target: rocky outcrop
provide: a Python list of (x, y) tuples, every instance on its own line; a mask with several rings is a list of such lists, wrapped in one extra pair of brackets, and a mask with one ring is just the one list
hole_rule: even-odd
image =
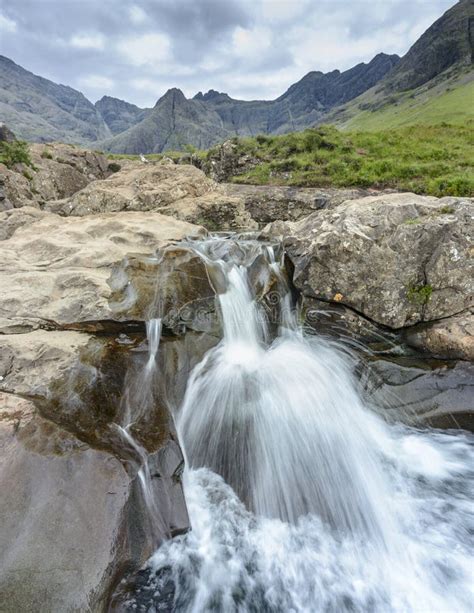
[(121, 266), (116, 268), (109, 282), (112, 289), (111, 304), (117, 318), (124, 317), (139, 321), (145, 321), (154, 318), (161, 318), (164, 325), (175, 334), (182, 334), (186, 329), (220, 335), (220, 326), (216, 311), (215, 301), (216, 291), (209, 276), (207, 268), (202, 258), (195, 253), (192, 248), (185, 245), (165, 247), (154, 258), (135, 256), (128, 257)]
[[(180, 402), (190, 368), (216, 340), (206, 336), (189, 358), (180, 343), (193, 344), (192, 331), (182, 340), (171, 335), (163, 344), (158, 371), (178, 382), (172, 394), (163, 394), (163, 382), (157, 375), (146, 388), (141, 377), (148, 358), (144, 322), (133, 319), (133, 301), (129, 301), (129, 313), (122, 302), (120, 317), (114, 307), (113, 271), (123, 271), (128, 254), (152, 258), (158, 248), (169, 246), (190, 234), (204, 234), (204, 229), (155, 213), (129, 212), (67, 218), (26, 206), (0, 213), (5, 238), (0, 243), (0, 279), (5, 291), (0, 306), (0, 486), (9, 493), (0, 504), (3, 525), (0, 537), (0, 592), (7, 611), (36, 611), (39, 593), (42, 607), (55, 613), (70, 610), (105, 610), (110, 594), (123, 574), (137, 570), (162, 540), (189, 528), (181, 484), (182, 458), (169, 408)], [(144, 463), (142, 453), (146, 453), (154, 499), (160, 504), (153, 512), (147, 507), (138, 473)], [(118, 427), (131, 410), (133, 419), (129, 431), (136, 442), (132, 444)]]
[[(140, 419), (133, 425), (136, 438), (149, 450), (148, 463), (153, 475), (152, 488), (160, 503), (160, 529), (156, 531), (143, 496), (138, 475), (141, 464), (134, 447), (127, 444), (117, 429), (123, 407), (121, 401), (128, 370), (143, 367), (146, 354), (130, 354), (127, 345), (105, 337), (99, 338), (78, 332), (37, 330), (26, 334), (0, 335), (1, 360), (0, 365), (0, 485), (10, 493), (0, 503), (2, 518), (0, 569), (0, 592), (7, 611), (35, 612), (39, 593), (42, 607), (53, 612), (68, 610), (104, 610), (111, 591), (125, 571), (139, 568), (161, 540), (189, 528), (180, 481), (183, 460), (166, 406), (158, 404), (143, 424)], [(143, 340), (143, 335), (134, 339), (134, 348)]]
[(92, 181), (104, 178), (111, 174), (107, 158), (100, 153), (84, 150), (74, 146), (55, 143), (46, 145), (30, 144), (31, 167), (20, 164), (10, 169), (0, 163), (0, 178), (3, 187), (5, 200), (0, 200), (0, 210), (6, 210), (13, 207), (17, 208), (25, 206), (42, 207), (47, 201), (69, 197)]
[(112, 295), (109, 279), (113, 270), (129, 253), (151, 255), (171, 241), (183, 239), (187, 235), (203, 235), (204, 229), (154, 213), (131, 212), (122, 214), (98, 214), (83, 219), (76, 217), (62, 218), (54, 214), (42, 212), (39, 219), (28, 217), (20, 209), (0, 214), (11, 228), (21, 220), (25, 223), (8, 239), (0, 242), (0, 285), (5, 288), (0, 305), (0, 332), (24, 331), (47, 327), (52, 328), (63, 327), (100, 330), (104, 328), (100, 322), (115, 321), (115, 314), (109, 302)]
[(12, 142), (16, 140), (16, 136), (15, 135), (9, 127), (2, 122), (0, 122), (0, 142)]
[(468, 199), (439, 199), (408, 194), (391, 194), (348, 201), (330, 210), (319, 211), (295, 223), (274, 223), (264, 233), (283, 236), (289, 256), (295, 266), (294, 283), (305, 296), (345, 305), (375, 322), (394, 329), (453, 316), (468, 309), (473, 292), (472, 253), (473, 202)]
[(162, 162), (145, 164), (138, 162), (125, 163), (122, 169), (105, 180), (92, 183), (71, 198), (49, 203), (46, 209), (68, 216), (81, 216), (107, 212), (130, 211), (155, 211), (188, 222), (206, 226), (209, 230), (239, 230), (256, 228), (256, 226), (239, 198), (229, 196), (213, 181), (205, 176), (203, 172), (190, 165), (175, 165), (172, 161), (163, 160)]
[(223, 182), (228, 181), (234, 176), (245, 173), (260, 163), (260, 160), (249, 155), (241, 152), (235, 143), (230, 140), (228, 140), (223, 143), (215, 147), (208, 152), (205, 159), (191, 158), (191, 161), (200, 168), (212, 179), (218, 182)]
[[(259, 225), (263, 226), (276, 220), (289, 221), (297, 221), (320, 209), (332, 208), (348, 200), (360, 198), (373, 194), (373, 191), (358, 188), (348, 189), (326, 188), (327, 189), (278, 186), (265, 185), (265, 186), (237, 184), (228, 183), (223, 185), (225, 191), (229, 196), (238, 197), (244, 201), (246, 209), (250, 215)], [(231, 168), (230, 175), (242, 172), (239, 168)]]

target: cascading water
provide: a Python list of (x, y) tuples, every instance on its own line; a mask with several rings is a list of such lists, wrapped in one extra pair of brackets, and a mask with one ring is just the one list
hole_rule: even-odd
[[(224, 339), (210, 350), (191, 375), (182, 406), (175, 417), (188, 466), (185, 476), (185, 489), (193, 531), (161, 546), (150, 562), (151, 582), (132, 606), (141, 611), (310, 611), (472, 611), (472, 522), (470, 502), (472, 477), (473, 444), (470, 435), (387, 425), (364, 405), (357, 393), (350, 363), (342, 349), (322, 338), (306, 337), (298, 325), (284, 278), (270, 248), (251, 241), (219, 240), (193, 245), (207, 263), (210, 277), (217, 280)], [(274, 276), (281, 326), (273, 339), (249, 281), (249, 272), (257, 257), (264, 255), (266, 269)], [(172, 581), (174, 593), (173, 603), (166, 608), (162, 595)]]
[(146, 326), (148, 346), (148, 357), (146, 363), (135, 378), (125, 387), (122, 405), (122, 423), (114, 425), (123, 440), (134, 452), (136, 468), (144, 504), (147, 512), (149, 525), (148, 529), (151, 537), (155, 543), (159, 543), (159, 537), (168, 532), (165, 525), (153, 492), (152, 481), (148, 459), (148, 453), (135, 439), (131, 433), (131, 428), (135, 422), (139, 421), (142, 416), (152, 409), (154, 403), (153, 384), (156, 373), (156, 360), (160, 342), (162, 327), (161, 318), (153, 318), (148, 321)]

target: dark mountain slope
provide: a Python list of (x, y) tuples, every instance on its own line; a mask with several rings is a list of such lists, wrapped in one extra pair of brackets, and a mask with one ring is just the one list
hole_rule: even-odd
[(474, 118), (474, 67), (473, 63), (474, 47), (474, 0), (461, 0), (432, 25), (410, 49), (394, 69), (375, 86), (347, 104), (336, 107), (324, 120), (352, 129), (376, 129), (416, 124), (463, 123)]
[(160, 152), (166, 149), (182, 149), (187, 143), (200, 148), (209, 146), (235, 135), (253, 135), (261, 133), (282, 133), (310, 126), (317, 121), (335, 105), (345, 100), (349, 100), (376, 83), (399, 62), (399, 57), (379, 54), (368, 64), (362, 63), (343, 73), (337, 70), (330, 73), (311, 72), (275, 101), (241, 101), (232, 99), (226, 94), (211, 90), (205, 94), (199, 92), (192, 100), (187, 100), (180, 90), (170, 90), (147, 116), (135, 126), (102, 144), (105, 149), (115, 152), (136, 153)]
[(393, 91), (401, 91), (419, 87), (454, 65), (470, 65), (473, 60), (474, 18), (474, 0), (460, 0), (431, 26), (410, 49), (384, 83), (385, 87)]
[(142, 109), (135, 105), (113, 97), (107, 96), (103, 96), (100, 100), (95, 103), (95, 107), (99, 112), (112, 133), (114, 135), (118, 134), (124, 131), (143, 120), (150, 111), (150, 109)]
[(83, 94), (70, 87), (53, 83), (26, 70), (4, 56), (0, 56), (0, 121), (11, 126), (18, 137), (34, 141), (58, 141), (83, 143), (96, 141), (107, 137), (110, 133), (100, 114), (91, 102), (87, 100)]
[(160, 152), (167, 149), (179, 150), (184, 148), (188, 143), (200, 148), (207, 148), (216, 142), (224, 140), (231, 135), (223, 127), (218, 115), (203, 103), (197, 100), (187, 100), (184, 95), (179, 89), (173, 88), (167, 92), (141, 122), (102, 144), (104, 148), (112, 152), (135, 154)]

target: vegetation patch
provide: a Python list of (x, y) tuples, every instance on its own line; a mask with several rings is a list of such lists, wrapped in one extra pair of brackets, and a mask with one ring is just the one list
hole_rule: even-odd
[(444, 206), (440, 209), (439, 213), (445, 215), (454, 214), (455, 212), (455, 210), (453, 206)]
[[(365, 132), (359, 131), (349, 132), (341, 131), (331, 126), (323, 126), (296, 133), (274, 136), (263, 135), (254, 137), (232, 139), (239, 155), (258, 160), (257, 164), (247, 172), (232, 177), (231, 181), (238, 183), (286, 185), (316, 187), (357, 187), (382, 189), (387, 188), (437, 196), (474, 196), (474, 121), (463, 126), (459, 125), (413, 126), (389, 130)], [(215, 147), (201, 157), (212, 158), (216, 151)]]
[(414, 285), (408, 288), (407, 297), (410, 303), (417, 305), (422, 306), (428, 303), (431, 297), (433, 289), (431, 285), (427, 284), (425, 285)]
[(28, 144), (24, 141), (20, 141), (16, 140), (11, 142), (3, 141), (0, 142), (0, 163), (6, 164), (4, 165), (11, 169), (15, 164), (24, 164), (29, 167), (33, 168), (33, 164), (30, 156)]
[(121, 165), (116, 162), (113, 162), (109, 163), (107, 168), (110, 172), (115, 173), (121, 170)]
[(53, 159), (53, 156), (51, 152), (46, 149), (42, 151), (41, 156), (42, 159)]

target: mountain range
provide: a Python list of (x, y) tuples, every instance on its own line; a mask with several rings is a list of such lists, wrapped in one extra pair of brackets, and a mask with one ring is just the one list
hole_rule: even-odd
[(106, 95), (94, 104), (73, 88), (57, 84), (29, 72), (8, 58), (0, 56), (0, 120), (12, 128), (18, 137), (34, 141), (59, 141), (93, 145), (112, 152), (136, 154), (182, 149), (189, 144), (203, 149), (236, 135), (277, 134), (300, 130), (319, 123), (330, 122), (346, 127), (372, 128), (428, 120), (444, 120), (443, 108), (449, 115), (462, 121), (474, 113), (474, 70), (474, 0), (460, 0), (429, 28), (403, 57), (380, 53), (367, 64), (361, 63), (346, 71), (310, 72), (275, 100), (241, 101), (214, 90), (197, 94), (190, 100), (177, 88), (170, 89), (160, 98), (152, 109), (145, 109)]

